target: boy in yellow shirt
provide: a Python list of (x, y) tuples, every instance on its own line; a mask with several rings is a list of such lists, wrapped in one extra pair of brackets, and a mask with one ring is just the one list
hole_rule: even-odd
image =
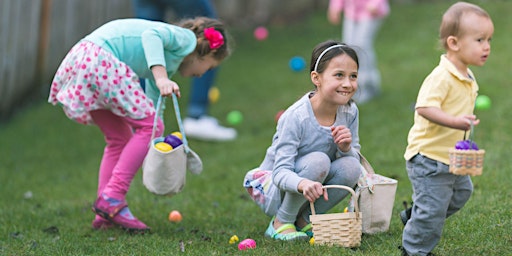
[(449, 149), (454, 147), (457, 141), (464, 137), (464, 131), (469, 130), (471, 124), (478, 125), (479, 121), (473, 113), (478, 87), (474, 76), (468, 66), (483, 66), (490, 53), (490, 43), (494, 30), (493, 23), (488, 13), (478, 6), (464, 2), (454, 3), (444, 14), (440, 28), (440, 40), (445, 50), (437, 67), (426, 77), (419, 91), (415, 108), (414, 123), (408, 135), (408, 145), (404, 154), (408, 175), (413, 187), (413, 207), (407, 211), (403, 211), (400, 215), (405, 225), (402, 238), (402, 255), (432, 255), (432, 251), (440, 239), (446, 218), (461, 209), (469, 199), (474, 189), (470, 177), (454, 175), (449, 172)]

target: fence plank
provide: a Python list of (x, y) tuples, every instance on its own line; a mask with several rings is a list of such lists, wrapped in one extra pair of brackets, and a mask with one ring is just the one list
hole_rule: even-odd
[(30, 0), (4, 1), (1, 2), (2, 16), (2, 26), (0, 32), (1, 44), (0, 51), (0, 55), (3, 59), (0, 71), (0, 116), (4, 116), (8, 114), (17, 102), (32, 89), (32, 84), (36, 68), (39, 30), (38, 27), (39, 20), (40, 0), (34, 1)]

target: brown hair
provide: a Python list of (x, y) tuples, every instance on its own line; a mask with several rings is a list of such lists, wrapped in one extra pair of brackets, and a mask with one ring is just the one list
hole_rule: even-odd
[[(219, 20), (206, 17), (198, 17), (181, 21), (178, 25), (184, 28), (192, 30), (195, 34), (197, 38), (197, 45), (195, 51), (200, 58), (207, 55), (213, 51), (213, 55), (215, 59), (220, 61), (227, 57), (231, 54), (231, 50), (230, 45), (232, 44), (230, 35), (227, 32), (223, 23)], [(224, 39), (224, 44), (216, 49), (211, 49), (208, 40), (205, 38), (204, 31), (205, 28), (210, 28), (212, 27), (221, 33)]]
[[(314, 49), (311, 56), (310, 71), (317, 71), (319, 73), (323, 73), (331, 59), (339, 55), (346, 54), (355, 61), (359, 68), (359, 62), (357, 54), (355, 50), (351, 47), (343, 43), (333, 40), (329, 40), (318, 44)], [(325, 52), (319, 61), (318, 59), (324, 50), (332, 46), (339, 46)], [(318, 62), (317, 69), (315, 70), (316, 62)]]
[(491, 18), (487, 12), (477, 5), (465, 2), (457, 2), (448, 8), (448, 9), (443, 15), (442, 20), (439, 31), (439, 37), (441, 45), (447, 50), (447, 38), (450, 36), (460, 36), (462, 33), (460, 26), (460, 23), (464, 14), (471, 13), (481, 16)]

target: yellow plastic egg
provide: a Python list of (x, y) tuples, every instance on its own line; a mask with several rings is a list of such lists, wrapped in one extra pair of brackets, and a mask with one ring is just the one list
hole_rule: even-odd
[(229, 244), (233, 244), (239, 241), (239, 239), (237, 235), (234, 235), (230, 238), (229, 243)]
[(171, 135), (173, 135), (177, 137), (181, 140), (183, 139), (183, 137), (181, 133), (176, 131), (176, 132), (171, 133)]
[(163, 152), (168, 152), (172, 150), (173, 149), (172, 146), (167, 143), (163, 142), (159, 142), (155, 144), (155, 148), (160, 151)]
[(218, 88), (216, 87), (211, 87), (208, 94), (209, 99), (210, 103), (215, 103), (219, 100), (220, 96), (220, 92)]

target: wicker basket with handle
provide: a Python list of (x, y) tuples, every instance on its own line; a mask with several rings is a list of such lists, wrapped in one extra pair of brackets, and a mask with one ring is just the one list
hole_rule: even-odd
[[(457, 175), (466, 175), (477, 176), (482, 174), (484, 158), (485, 154), (485, 150), (481, 149), (476, 150), (472, 149), (464, 150), (453, 148), (449, 150), (449, 154), (450, 164), (449, 169), (450, 173)], [(471, 121), (469, 140), (471, 146), (474, 142), (473, 138), (474, 126)], [(466, 137), (465, 133), (464, 138)]]
[(311, 212), (310, 219), (314, 236), (314, 243), (322, 245), (337, 245), (351, 248), (360, 246), (362, 233), (362, 214), (359, 210), (359, 207), (357, 201), (357, 196), (353, 189), (349, 187), (341, 185), (327, 185), (322, 188), (333, 188), (344, 189), (350, 192), (355, 199), (354, 212), (319, 214), (315, 213), (314, 203), (310, 201)]

